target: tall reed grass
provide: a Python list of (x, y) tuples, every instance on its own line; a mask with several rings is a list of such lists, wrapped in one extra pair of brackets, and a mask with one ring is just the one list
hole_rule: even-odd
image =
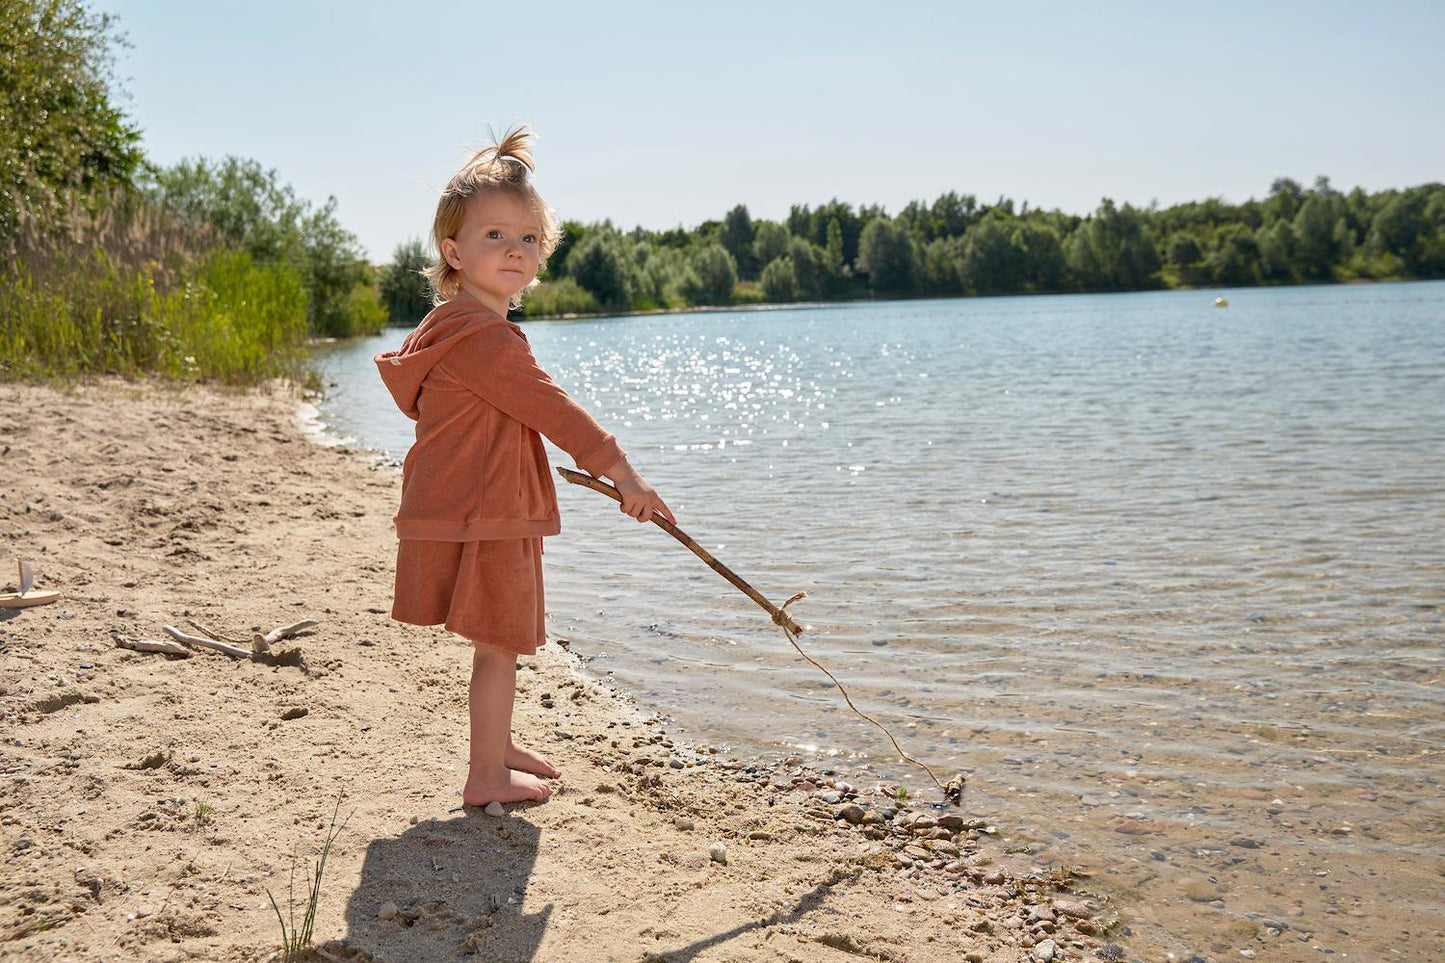
[(0, 379), (70, 378), (92, 374), (146, 375), (247, 384), (278, 376), (301, 376), (307, 332), (307, 296), (300, 273), (292, 267), (256, 265), (247, 254), (225, 250), (209, 229), (182, 225), (132, 197), (118, 196), (98, 209), (72, 208), (57, 228), (45, 228), (22, 215), (21, 230), (5, 244), (6, 264), (0, 279)]

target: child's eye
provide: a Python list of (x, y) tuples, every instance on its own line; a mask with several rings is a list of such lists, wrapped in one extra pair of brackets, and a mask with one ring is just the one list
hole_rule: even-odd
[(523, 236), (523, 240), (527, 243), (536, 243), (537, 240), (536, 235), (528, 233)]
[(495, 239), (500, 237), (500, 232), (494, 229), (492, 229), (487, 232), (487, 237)]

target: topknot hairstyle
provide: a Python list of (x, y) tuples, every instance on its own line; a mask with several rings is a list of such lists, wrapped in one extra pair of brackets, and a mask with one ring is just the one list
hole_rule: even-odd
[[(556, 249), (563, 235), (554, 213), (534, 186), (531, 175), (535, 172), (532, 147), (535, 137), (529, 125), (522, 124), (506, 130), (499, 141), (493, 133), (493, 143), (477, 152), (453, 175), (439, 198), (432, 230), (432, 242), (438, 261), (423, 272), (434, 290), (434, 304), (441, 304), (455, 297), (460, 290), (458, 272), (448, 264), (442, 253), (442, 241), (455, 237), (461, 226), (469, 200), (485, 192), (495, 190), (506, 191), (524, 202), (536, 213), (540, 227), (540, 269)], [(534, 280), (528, 287), (511, 298), (510, 308), (521, 307), (523, 294), (538, 282)]]

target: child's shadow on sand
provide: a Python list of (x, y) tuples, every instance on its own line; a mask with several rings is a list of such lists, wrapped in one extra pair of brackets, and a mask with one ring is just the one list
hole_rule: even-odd
[[(539, 829), (525, 818), (527, 806), (513, 806), (505, 818), (491, 818), (470, 807), (444, 820), (425, 820), (396, 838), (375, 840), (367, 850), (358, 887), (346, 903), (347, 944), (387, 963), (451, 959), (470, 952), (487, 961), (525, 961), (533, 959), (553, 909), (550, 903), (532, 915), (519, 911), (537, 855)], [(384, 920), (377, 915), (388, 902), (396, 906), (396, 917)]]

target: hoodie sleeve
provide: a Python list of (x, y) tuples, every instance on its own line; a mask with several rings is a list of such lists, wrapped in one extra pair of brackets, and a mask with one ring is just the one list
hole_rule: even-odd
[(443, 363), (449, 373), (479, 397), (522, 424), (536, 430), (572, 456), (579, 468), (599, 476), (626, 454), (615, 440), (538, 365), (526, 341), (507, 326), (495, 325), (463, 339), (449, 351)]

